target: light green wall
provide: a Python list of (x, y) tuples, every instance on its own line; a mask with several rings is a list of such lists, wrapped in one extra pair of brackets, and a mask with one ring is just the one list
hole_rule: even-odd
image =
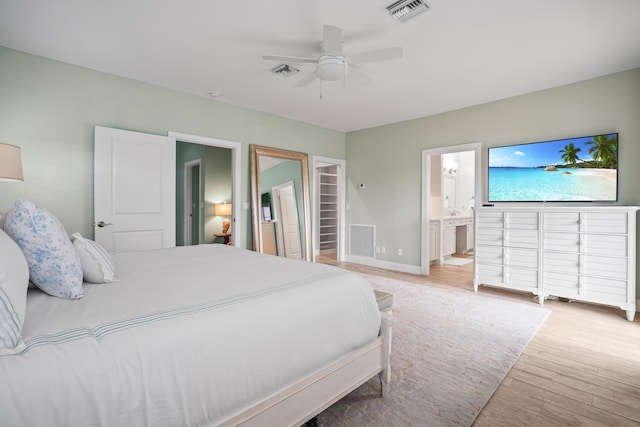
[[(345, 159), (345, 137), (343, 133), (207, 99), (39, 57), (0, 47), (0, 141), (21, 146), (25, 181), (21, 183), (0, 183), (0, 211), (6, 211), (17, 198), (27, 198), (55, 213), (69, 232), (79, 231), (88, 236), (93, 236), (93, 129), (97, 125), (162, 135), (172, 131), (242, 142), (242, 202), (249, 202), (249, 143), (305, 152), (309, 154)], [(250, 210), (243, 210), (240, 225), (243, 229), (243, 247), (251, 247)]]
[[(231, 149), (217, 147), (206, 147), (205, 151), (204, 196), (205, 205), (204, 220), (204, 242), (209, 243), (215, 242), (223, 243), (223, 237), (214, 237), (214, 234), (222, 232), (224, 217), (214, 216), (214, 205), (226, 202), (231, 204), (232, 198), (232, 154)], [(233, 235), (234, 229), (232, 223), (229, 230)]]
[[(185, 235), (183, 227), (184, 221), (185, 179), (185, 169), (184, 164), (187, 162), (201, 159), (201, 168), (203, 170), (205, 146), (196, 144), (185, 143), (177, 140), (176, 149), (176, 237), (176, 245), (180, 246), (184, 245)], [(200, 174), (204, 175), (202, 170)]]
[[(379, 254), (377, 259), (420, 266), (421, 176), (421, 149), (482, 142), (483, 195), (486, 199), (486, 175), (487, 147), (610, 132), (620, 132), (619, 191), (619, 203), (623, 205), (639, 205), (640, 199), (640, 68), (591, 80), (424, 118), (348, 133), (346, 137), (347, 157), (347, 197), (350, 208), (347, 212), (347, 223), (375, 224), (377, 244), (387, 246), (386, 254)], [(366, 183), (366, 190), (357, 189), (360, 182)], [(397, 248), (403, 248), (403, 256), (397, 256)]]

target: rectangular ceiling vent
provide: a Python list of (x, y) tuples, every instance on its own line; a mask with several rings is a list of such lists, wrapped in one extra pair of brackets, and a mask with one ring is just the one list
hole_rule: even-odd
[(421, 0), (400, 0), (386, 7), (393, 18), (399, 21), (403, 22), (408, 20), (419, 14), (428, 10), (429, 8), (425, 2)]
[(299, 72), (300, 70), (291, 66), (287, 64), (282, 64), (270, 70), (273, 72), (273, 73), (281, 77), (288, 77), (295, 74)]

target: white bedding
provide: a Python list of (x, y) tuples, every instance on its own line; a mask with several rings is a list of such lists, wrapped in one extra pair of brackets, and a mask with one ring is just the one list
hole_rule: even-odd
[(114, 255), (116, 274), (120, 282), (99, 285), (85, 284), (85, 297), (79, 300), (65, 300), (49, 296), (35, 289), (29, 291), (23, 337), (27, 347), (21, 355), (0, 357), (0, 396), (2, 425), (77, 426), (82, 425), (127, 426), (137, 425), (176, 426), (212, 425), (348, 352), (375, 339), (379, 332), (380, 318), (372, 288), (361, 276), (328, 266), (264, 255), (224, 245), (202, 245)]

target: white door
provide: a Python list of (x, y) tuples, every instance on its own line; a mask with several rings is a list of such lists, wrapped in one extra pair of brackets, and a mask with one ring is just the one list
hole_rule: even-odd
[(284, 251), (284, 256), (290, 258), (302, 259), (302, 252), (299, 223), (297, 204), (293, 184), (294, 183), (290, 182), (285, 185), (277, 188), (275, 192), (277, 196), (279, 218), (277, 218), (281, 228), (282, 232)]
[(94, 138), (94, 223), (95, 240), (111, 252), (135, 251), (175, 246), (175, 138), (121, 130), (96, 126)]

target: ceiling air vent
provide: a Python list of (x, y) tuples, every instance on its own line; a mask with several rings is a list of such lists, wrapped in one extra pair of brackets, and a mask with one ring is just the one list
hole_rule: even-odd
[(403, 22), (419, 14), (428, 10), (428, 5), (421, 0), (400, 0), (386, 7), (393, 18), (399, 21)]
[(295, 74), (299, 72), (300, 70), (289, 65), (285, 64), (281, 64), (271, 70), (272, 72), (281, 77), (288, 77)]

